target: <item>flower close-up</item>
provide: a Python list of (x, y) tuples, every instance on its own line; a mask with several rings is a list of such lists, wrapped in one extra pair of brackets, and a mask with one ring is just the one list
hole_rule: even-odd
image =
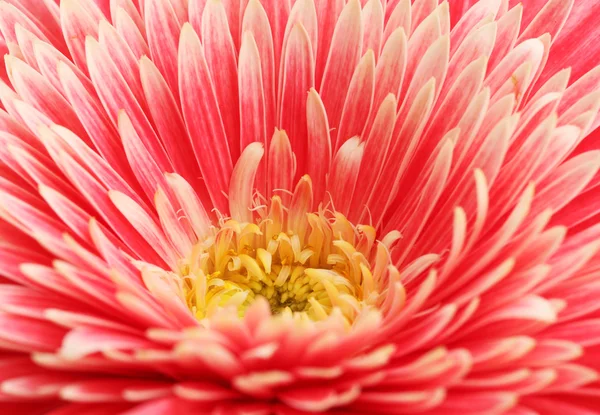
[(97, 415), (212, 414), (219, 415), (394, 414), (467, 415), (600, 415), (600, 63), (600, 2), (591, 0), (29, 0), (0, 0), (0, 249), (0, 414)]

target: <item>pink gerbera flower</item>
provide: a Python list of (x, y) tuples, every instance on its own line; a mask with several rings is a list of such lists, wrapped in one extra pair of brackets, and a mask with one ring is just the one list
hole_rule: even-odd
[(436, 414), (589, 415), (600, 413), (600, 133), (592, 133), (600, 121), (600, 27), (596, 23), (600, 2), (580, 0), (450, 0), (54, 0), (0, 0), (0, 53), (6, 57), (0, 80), (0, 414), (303, 414), (311, 412), (347, 414)]

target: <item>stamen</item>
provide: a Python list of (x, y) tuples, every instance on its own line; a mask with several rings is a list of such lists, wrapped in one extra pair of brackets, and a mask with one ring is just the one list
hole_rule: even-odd
[[(180, 273), (183, 297), (198, 319), (209, 318), (221, 308), (233, 308), (241, 318), (252, 302), (261, 297), (269, 303), (272, 314), (289, 314), (302, 320), (324, 320), (336, 309), (350, 325), (363, 308), (380, 305), (380, 294), (388, 290), (387, 282), (399, 282), (388, 277), (389, 257), (386, 247), (376, 240), (376, 230), (370, 225), (353, 226), (340, 212), (321, 208), (319, 212), (306, 212), (306, 220), (288, 220), (287, 207), (283, 205), (280, 197), (274, 196), (269, 204), (263, 206), (254, 223), (239, 222), (218, 213), (220, 227), (212, 229), (212, 235), (195, 244), (189, 257), (181, 260)], [(262, 195), (255, 193), (255, 199), (260, 199)], [(383, 239), (389, 243), (394, 236)], [(373, 258), (375, 262), (371, 265), (368, 258)]]

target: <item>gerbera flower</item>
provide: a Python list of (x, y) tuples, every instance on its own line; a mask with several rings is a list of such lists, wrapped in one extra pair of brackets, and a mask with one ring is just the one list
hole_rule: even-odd
[(311, 412), (349, 414), (600, 414), (600, 155), (597, 128), (600, 103), (600, 30), (594, 20), (600, 8), (596, 2), (573, 0), (480, 1), (394, 0), (5, 0), (0, 1), (0, 50), (5, 57), (0, 80), (0, 412), (19, 414), (302, 414)]

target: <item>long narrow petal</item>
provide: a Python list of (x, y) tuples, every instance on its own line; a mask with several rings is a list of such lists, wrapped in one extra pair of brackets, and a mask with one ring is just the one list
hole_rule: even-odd
[(264, 153), (264, 147), (262, 143), (252, 143), (246, 147), (239, 159), (233, 171), (229, 191), (230, 196), (229, 205), (229, 209), (232, 218), (241, 222), (252, 222), (252, 217), (251, 209), (253, 202), (253, 194), (256, 187), (255, 179), (260, 161)]
[(299, 22), (291, 31), (284, 50), (280, 77), (280, 94), (278, 108), (279, 126), (287, 131), (294, 153), (297, 158), (298, 174), (304, 173), (308, 149), (307, 145), (306, 102), (307, 93), (314, 84), (314, 57), (309, 35)]
[(179, 75), (180, 89), (187, 91), (181, 98), (182, 109), (188, 132), (210, 196), (216, 208), (224, 212), (227, 210), (227, 201), (223, 194), (228, 188), (230, 175), (233, 169), (231, 154), (214, 90), (214, 86), (204, 55), (204, 51), (197, 35), (189, 24), (185, 24), (182, 29), (179, 47)]

